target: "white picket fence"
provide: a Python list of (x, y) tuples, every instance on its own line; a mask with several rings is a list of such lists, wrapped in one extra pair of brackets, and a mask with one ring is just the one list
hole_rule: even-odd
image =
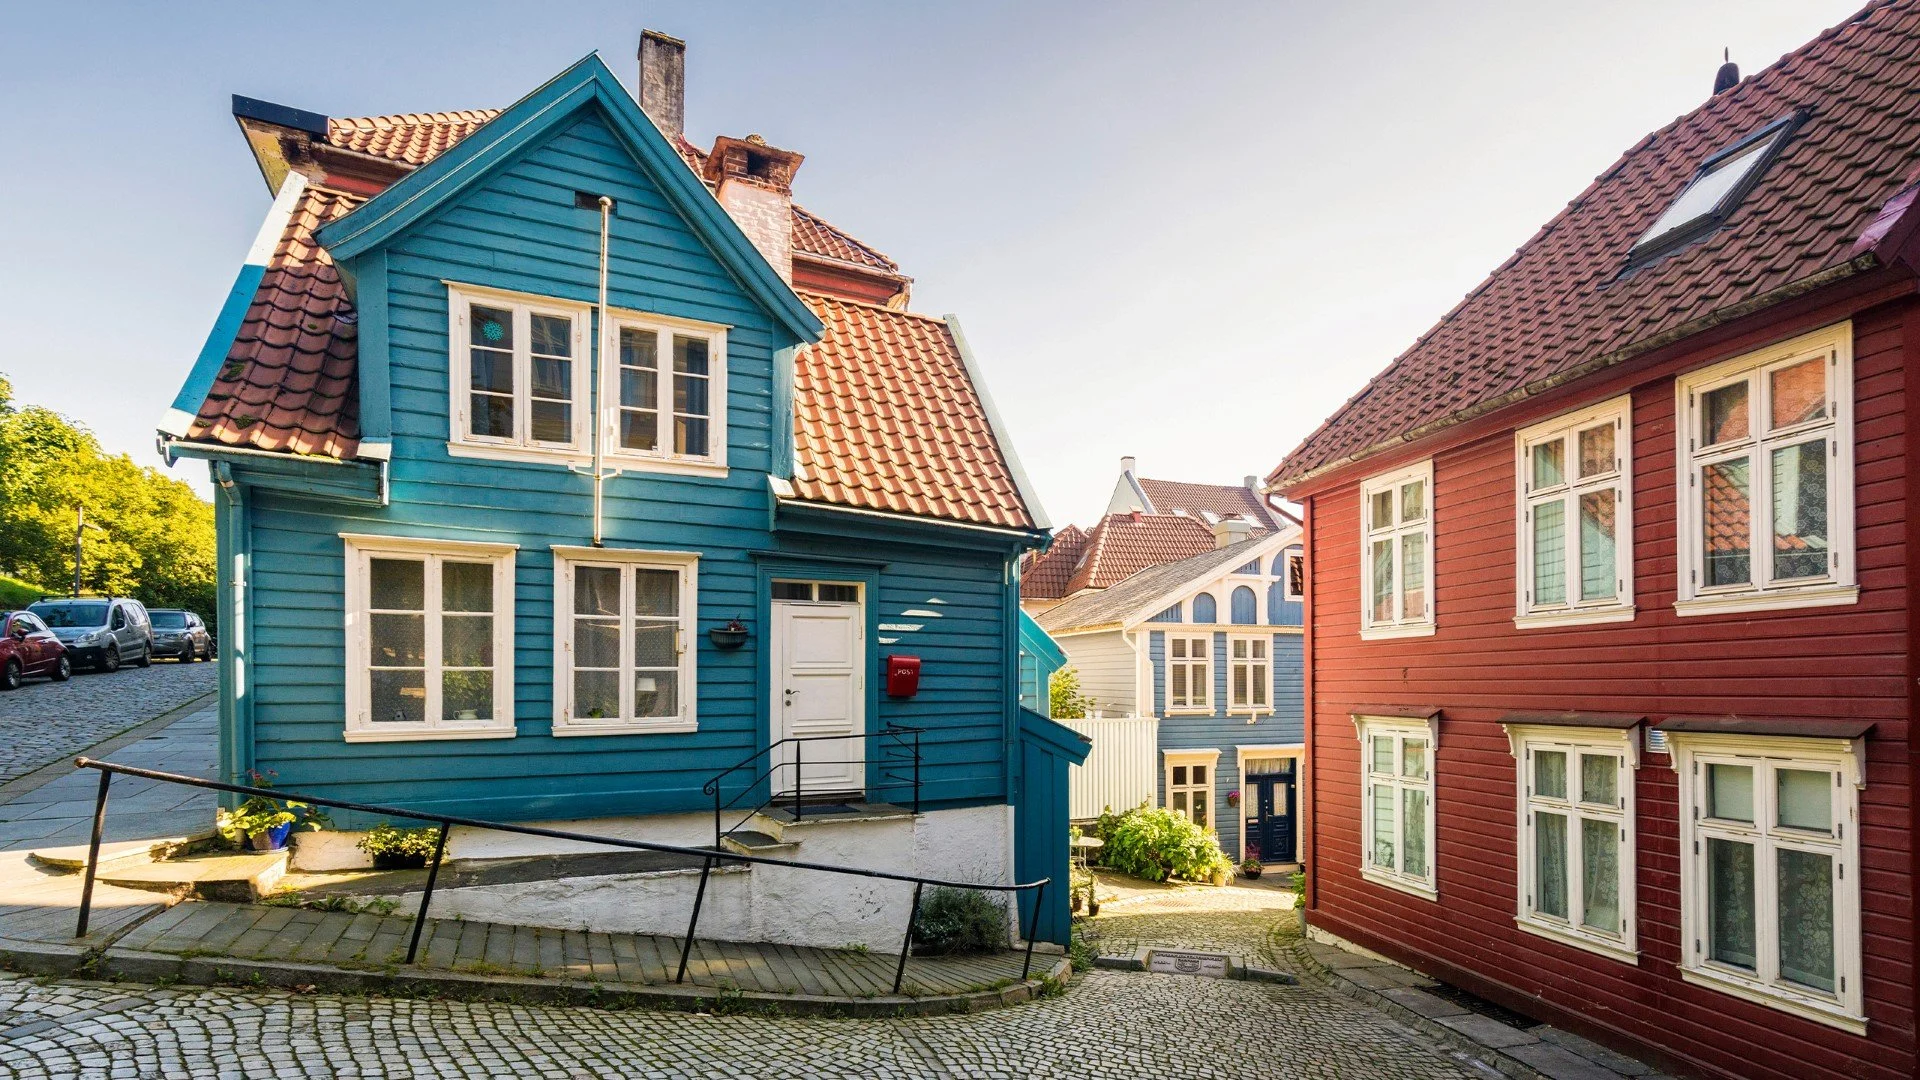
[(1070, 818), (1077, 821), (1097, 817), (1108, 806), (1119, 812), (1154, 799), (1156, 790), (1157, 737), (1158, 719), (1154, 717), (1095, 717), (1082, 719), (1065, 719), (1058, 721), (1092, 740), (1092, 748), (1085, 762), (1071, 768), (1069, 782)]

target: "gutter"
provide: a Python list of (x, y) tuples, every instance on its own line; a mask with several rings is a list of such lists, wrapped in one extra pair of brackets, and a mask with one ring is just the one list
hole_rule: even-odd
[(390, 505), (390, 461), (349, 460), (262, 450), (249, 447), (216, 445), (173, 438), (162, 432), (156, 442), (156, 449), (169, 468), (181, 458), (204, 460), (214, 466), (218, 483), (229, 489), (234, 482), (227, 464), (236, 461), (270, 461), (280, 465), (295, 464), (359, 470), (378, 466), (378, 496), (374, 499), (334, 493), (328, 497), (346, 501), (372, 504), (384, 507)]
[[(792, 497), (790, 485), (782, 485), (775, 478), (769, 477), (773, 482), (775, 503), (779, 506), (803, 510), (814, 510), (880, 519), (903, 525), (921, 525), (960, 529), (1034, 543), (1045, 542), (1047, 533), (1036, 530), (1022, 530), (880, 511), (815, 502)], [(781, 485), (787, 487), (789, 494), (782, 494), (779, 489)]]
[(1284, 494), (1323, 475), (1478, 418), (1715, 327), (1755, 313), (1848, 278), (1854, 277), (1885, 265), (1875, 254), (1867, 253), (1747, 300), (1715, 311), (1661, 333), (1591, 359), (1565, 371), (1433, 421), (1396, 436), (1280, 481), (1271, 477), (1261, 490), (1269, 494)]

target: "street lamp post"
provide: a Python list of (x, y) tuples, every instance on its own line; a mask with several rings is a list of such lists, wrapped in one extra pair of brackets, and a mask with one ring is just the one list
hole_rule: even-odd
[(75, 565), (72, 589), (72, 595), (76, 598), (81, 594), (82, 570), (84, 554), (83, 547), (84, 531), (90, 528), (99, 531), (106, 531), (100, 526), (85, 522), (84, 507), (77, 507), (77, 521), (75, 537)]

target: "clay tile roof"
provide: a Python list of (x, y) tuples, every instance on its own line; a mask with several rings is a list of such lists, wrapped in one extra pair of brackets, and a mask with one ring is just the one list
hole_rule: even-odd
[(1023, 559), (1020, 595), (1028, 599), (1057, 599), (1067, 595), (1067, 588), (1089, 534), (1075, 526), (1069, 525), (1053, 534), (1051, 545), (1043, 552), (1030, 552)]
[(1204, 514), (1211, 513), (1216, 519), (1248, 518), (1260, 529), (1272, 528), (1272, 518), (1262, 500), (1246, 486), (1198, 484), (1136, 478), (1158, 515), (1180, 513), (1205, 520)]
[(229, 353), (185, 438), (192, 440), (344, 459), (353, 457), (358, 447), (357, 317), (328, 254), (314, 242), (313, 231), (364, 202), (364, 198), (319, 188), (309, 188), (294, 209)]
[(1216, 549), (1216, 540), (1210, 527), (1193, 518), (1175, 515), (1113, 514), (1106, 517), (1090, 531), (1067, 587), (1066, 596), (1084, 589), (1106, 589), (1148, 567), (1173, 562)]
[[(1878, 2), (1639, 142), (1440, 321), (1284, 459), (1268, 478), (1283, 487), (1447, 422), (1498, 408), (1521, 394), (1629, 357), (1721, 320), (1824, 273), (1845, 274), (1856, 256), (1874, 255), (1907, 232), (1920, 140), (1920, 112), (1912, 103), (1920, 79), (1920, 3)], [(1714, 152), (1800, 108), (1808, 115), (1725, 224), (1706, 238), (1624, 275), (1630, 249)]]
[(448, 112), (414, 113), (385, 116), (328, 119), (327, 141), (332, 146), (414, 166), (423, 165), (501, 113), (497, 108)]
[(813, 213), (797, 205), (792, 206), (793, 238), (796, 249), (810, 254), (896, 275), (900, 272), (897, 262), (844, 232)]
[(950, 330), (942, 320), (803, 291), (799, 296), (825, 325), (821, 341), (801, 349), (796, 359), (794, 389), (794, 488), (801, 499), (858, 508), (1025, 530), (1035, 527)]
[(1168, 593), (1214, 576), (1255, 556), (1257, 548), (1272, 537), (1262, 536), (1143, 569), (1103, 590), (1085, 592), (1035, 616), (1036, 622), (1051, 633), (1109, 625), (1122, 622), (1137, 614), (1142, 606), (1157, 602)]

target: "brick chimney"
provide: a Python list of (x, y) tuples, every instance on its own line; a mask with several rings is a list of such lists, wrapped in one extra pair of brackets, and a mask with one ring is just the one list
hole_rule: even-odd
[(1216, 542), (1216, 550), (1250, 539), (1252, 532), (1252, 525), (1243, 518), (1237, 517), (1219, 521), (1213, 525), (1212, 529)]
[(670, 141), (677, 142), (684, 134), (685, 94), (684, 83), (685, 42), (653, 30), (643, 30), (638, 47), (639, 72), (638, 99), (641, 108)]
[(723, 207), (785, 281), (792, 282), (792, 179), (804, 159), (802, 154), (773, 147), (757, 134), (741, 139), (717, 137), (705, 163), (705, 176)]

